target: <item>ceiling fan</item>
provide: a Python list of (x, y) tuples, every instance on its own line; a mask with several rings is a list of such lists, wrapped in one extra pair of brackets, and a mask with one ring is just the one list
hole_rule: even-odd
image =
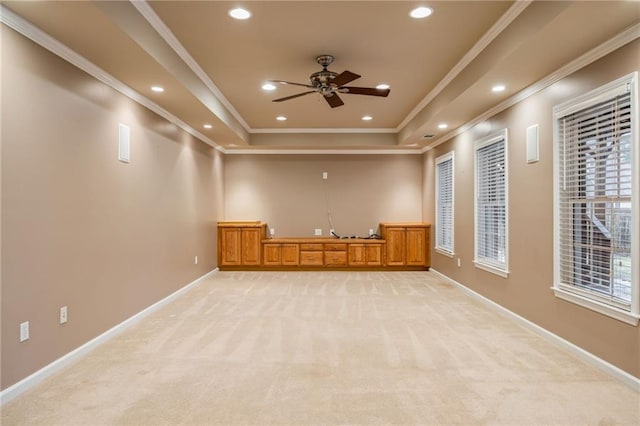
[(386, 97), (390, 94), (390, 89), (382, 89), (361, 87), (345, 86), (347, 84), (361, 77), (361, 76), (346, 70), (339, 74), (328, 70), (327, 67), (334, 61), (334, 57), (330, 55), (321, 55), (316, 58), (316, 62), (321, 65), (323, 69), (310, 75), (310, 84), (305, 84), (279, 80), (271, 80), (271, 82), (276, 83), (306, 87), (313, 90), (273, 100), (273, 102), (280, 102), (299, 97), (316, 92), (322, 94), (327, 103), (333, 108), (338, 107), (345, 104), (337, 94), (353, 94)]

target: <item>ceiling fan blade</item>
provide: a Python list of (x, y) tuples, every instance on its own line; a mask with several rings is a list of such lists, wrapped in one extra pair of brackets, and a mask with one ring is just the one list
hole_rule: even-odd
[(334, 78), (331, 82), (335, 84), (338, 88), (339, 87), (350, 82), (362, 77), (359, 75), (351, 72), (347, 70), (345, 70)]
[(324, 96), (325, 99), (329, 105), (333, 108), (335, 108), (344, 105), (344, 103), (341, 99), (337, 94), (338, 93), (334, 93), (330, 96)]
[(355, 94), (364, 95), (377, 96), (386, 97), (390, 94), (390, 89), (382, 89), (358, 87), (344, 87), (344, 86), (340, 88), (340, 92), (342, 93)]
[(285, 97), (272, 100), (272, 102), (280, 102), (295, 98), (303, 96), (311, 93), (315, 93), (315, 90), (311, 91), (309, 91), (293, 95)]
[(279, 80), (269, 80), (270, 82), (275, 83), (290, 85), (302, 86), (303, 87), (313, 88), (313, 86), (306, 84), (291, 82)]

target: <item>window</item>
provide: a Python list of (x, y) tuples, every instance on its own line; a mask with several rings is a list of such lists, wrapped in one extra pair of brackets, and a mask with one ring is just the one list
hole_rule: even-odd
[(474, 262), (477, 267), (497, 274), (504, 277), (508, 276), (508, 251), (507, 247), (508, 237), (507, 182), (507, 170), (506, 151), (507, 133), (506, 129), (496, 134), (476, 142), (475, 153), (475, 257)]
[(555, 189), (554, 220), (554, 291), (557, 296), (629, 323), (637, 324), (638, 320), (638, 197), (638, 146), (636, 96), (637, 72), (554, 108), (555, 140), (555, 157), (554, 180)]
[(454, 153), (450, 152), (441, 156), (436, 159), (436, 250), (446, 255), (452, 256), (454, 253), (454, 219), (453, 215), (454, 209)]

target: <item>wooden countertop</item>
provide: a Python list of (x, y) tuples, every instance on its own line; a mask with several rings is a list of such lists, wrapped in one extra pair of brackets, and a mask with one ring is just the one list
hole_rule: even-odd
[(379, 226), (388, 227), (430, 227), (430, 223), (420, 222), (381, 222)]
[(352, 238), (343, 238), (319, 237), (277, 237), (275, 238), (263, 239), (261, 243), (284, 244), (300, 243), (313, 244), (321, 243), (330, 244), (342, 243), (347, 244), (361, 244), (386, 243), (386, 240), (376, 239)]

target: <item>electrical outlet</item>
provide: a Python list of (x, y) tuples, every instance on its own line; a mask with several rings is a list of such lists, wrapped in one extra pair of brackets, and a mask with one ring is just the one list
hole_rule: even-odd
[(322, 234), (322, 229), (316, 228), (315, 231), (315, 236), (321, 236)]
[(30, 336), (29, 335), (29, 321), (27, 321), (20, 324), (20, 342), (22, 342), (28, 340)]
[(197, 266), (198, 262), (198, 256), (196, 255), (194, 259), (194, 264), (196, 264)]
[(457, 259), (457, 266), (460, 267), (461, 265), (461, 261), (459, 257)]
[(374, 230), (373, 229), (369, 229), (369, 231), (368, 235), (370, 236), (374, 234)]
[(60, 308), (59, 319), (59, 323), (62, 324), (66, 323), (68, 319), (67, 314), (68, 314), (68, 310), (67, 306), (64, 306)]
[(330, 229), (329, 231), (329, 235), (332, 236), (334, 236), (332, 235), (336, 232), (335, 231), (334, 229)]
[(323, 172), (323, 180), (327, 180), (328, 178), (328, 172)]
[(271, 237), (275, 236), (275, 230), (274, 228), (270, 228), (270, 231), (269, 232)]

